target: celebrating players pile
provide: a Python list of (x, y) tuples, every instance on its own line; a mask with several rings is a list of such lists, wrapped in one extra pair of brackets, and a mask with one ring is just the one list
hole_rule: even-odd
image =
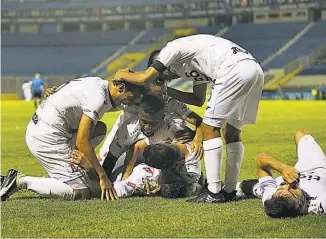
[[(295, 137), (299, 162), (293, 167), (286, 165), (269, 155), (261, 154), (257, 156), (258, 180), (251, 179), (238, 183), (239, 175), (244, 153), (244, 146), (240, 138), (241, 130), (245, 124), (255, 124), (260, 97), (264, 82), (264, 78), (262, 68), (250, 53), (229, 40), (209, 35), (194, 35), (169, 42), (162, 50), (153, 52), (150, 57), (147, 71), (141, 72), (131, 72), (127, 69), (119, 70), (110, 82), (97, 77), (88, 77), (75, 79), (49, 91), (49, 95), (38, 108), (27, 127), (26, 136), (26, 143), (32, 154), (36, 157), (47, 172), (47, 177), (35, 177), (25, 175), (13, 169), (9, 170), (6, 176), (1, 176), (1, 201), (5, 201), (15, 192), (22, 189), (27, 189), (44, 196), (71, 200), (97, 198), (113, 200), (134, 195), (160, 196), (168, 198), (191, 197), (187, 202), (200, 203), (223, 203), (250, 197), (261, 197), (267, 214), (272, 217), (292, 217), (309, 213), (323, 214), (326, 203), (325, 189), (326, 185), (326, 156), (311, 135), (304, 131), (299, 131)], [(104, 113), (122, 110), (101, 148), (99, 155), (95, 154), (94, 148), (101, 143), (106, 134), (106, 125), (100, 120)], [(183, 92), (167, 87), (166, 82), (177, 78), (193, 81), (193, 93)], [(187, 104), (203, 106), (206, 96), (207, 84), (211, 84), (212, 88), (203, 119), (188, 108)], [(224, 184), (221, 178), (221, 169), (223, 153), (222, 127), (226, 144), (227, 159)], [(205, 164), (206, 180), (202, 172), (200, 161), (203, 156)], [(281, 172), (282, 176), (274, 180), (271, 169)]]

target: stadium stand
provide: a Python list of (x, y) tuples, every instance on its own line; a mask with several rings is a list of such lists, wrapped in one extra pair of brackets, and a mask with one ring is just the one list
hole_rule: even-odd
[(291, 61), (298, 57), (307, 55), (311, 53), (315, 50), (321, 45), (326, 43), (326, 23), (325, 19), (320, 21), (316, 22), (314, 26), (296, 42), (286, 51), (281, 55), (277, 57), (265, 66), (269, 69), (274, 68), (281, 68)]
[[(222, 36), (235, 42), (249, 51), (255, 56), (258, 61), (262, 61), (272, 54), (279, 48), (281, 47), (303, 28), (309, 23), (306, 22), (291, 22), (287, 23), (282, 23), (260, 24), (238, 24), (231, 27), (232, 28)], [(268, 69), (268, 67), (265, 68)]]

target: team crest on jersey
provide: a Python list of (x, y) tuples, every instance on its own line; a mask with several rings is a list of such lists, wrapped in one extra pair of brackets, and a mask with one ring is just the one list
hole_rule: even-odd
[(128, 187), (135, 189), (136, 188), (136, 184), (133, 183), (128, 181), (127, 184)]
[(78, 172), (78, 167), (77, 169), (78, 165), (77, 167), (76, 165), (71, 163), (70, 166), (72, 173), (74, 173)]
[(151, 168), (149, 167), (145, 167), (144, 170), (148, 173), (153, 174), (153, 172)]

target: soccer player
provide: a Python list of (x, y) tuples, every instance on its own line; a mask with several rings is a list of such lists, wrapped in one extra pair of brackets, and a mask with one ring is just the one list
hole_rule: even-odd
[(38, 107), (41, 102), (42, 96), (42, 94), (44, 90), (44, 82), (39, 73), (37, 73), (34, 76), (33, 80), (32, 78), (32, 87), (34, 102), (35, 110)]
[[(177, 142), (182, 143), (190, 143), (193, 139), (194, 133), (183, 121), (179, 119), (166, 122), (164, 119), (164, 101), (161, 95), (149, 94), (143, 96), (139, 111), (138, 117), (127, 120), (118, 130), (109, 148), (109, 150), (102, 165), (109, 176), (113, 169), (119, 165), (125, 165), (125, 172), (122, 179), (126, 179), (131, 173), (136, 162), (143, 162), (142, 153), (148, 145), (163, 143), (173, 143)], [(200, 159), (202, 155), (192, 151), (189, 144), (187, 149), (194, 159), (192, 160), (186, 160), (189, 170), (193, 169), (192, 164), (197, 169), (193, 172), (197, 175), (193, 177), (194, 182), (199, 180), (201, 176)], [(201, 121), (201, 118), (193, 112), (187, 116), (188, 121), (192, 121), (194, 125), (199, 125)], [(126, 157), (123, 159), (123, 153), (127, 152)]]
[(24, 81), (23, 85), (22, 83), (21, 89), (22, 89), (24, 93), (24, 97), (26, 102), (30, 102), (32, 98), (32, 94), (31, 89), (32, 81)]
[[(186, 145), (180, 144), (155, 144), (146, 147), (144, 153), (144, 163), (141, 163), (134, 167), (130, 176), (122, 181), (123, 169), (125, 168), (122, 166), (115, 169), (110, 178), (114, 183), (114, 187), (119, 198), (124, 197), (129, 197), (134, 195), (159, 196), (167, 198), (175, 198), (191, 196), (201, 193), (204, 183), (203, 177), (195, 183), (191, 183), (192, 174), (187, 172), (185, 166), (185, 161), (194, 160), (193, 154), (191, 157)], [(72, 162), (90, 171), (91, 165), (89, 161), (80, 151), (74, 150), (71, 162)]]
[(133, 104), (140, 96), (138, 87), (127, 82), (119, 81), (115, 82), (103, 80), (98, 77), (86, 77), (73, 80), (56, 88), (55, 92), (45, 99), (39, 107), (29, 123), (27, 127), (26, 136), (26, 143), (31, 153), (36, 157), (47, 172), (49, 178), (42, 178), (25, 176), (14, 170), (10, 171), (3, 183), (0, 192), (1, 200), (6, 200), (16, 189), (28, 189), (39, 193), (39, 194), (70, 199), (90, 198), (92, 193), (86, 176), (84, 171), (73, 164), (69, 163), (71, 148), (77, 148), (89, 158), (99, 178), (102, 199), (115, 199), (116, 195), (111, 183), (97, 159), (93, 148), (100, 143), (106, 132), (106, 125), (98, 121), (104, 114), (116, 105), (121, 103), (128, 104)]
[[(263, 70), (253, 56), (246, 50), (226, 39), (209, 35), (194, 35), (177, 39), (170, 42), (162, 49), (156, 60), (146, 71), (133, 73), (125, 69), (117, 71), (114, 79), (123, 79), (132, 83), (141, 84), (151, 81), (167, 70), (172, 74), (176, 74), (184, 80), (193, 81), (193, 93), (188, 93), (168, 88), (168, 95), (183, 102), (194, 105), (202, 106), (205, 100), (207, 83), (212, 83), (212, 88), (201, 129), (202, 129), (205, 167), (208, 183), (208, 190), (191, 201), (199, 203), (216, 203), (229, 201), (235, 198), (235, 189), (239, 175), (244, 153), (244, 148), (240, 136), (244, 124), (251, 124), (255, 123), (261, 93), (264, 81)], [(220, 134), (220, 129), (226, 122), (226, 146), (227, 156), (225, 178), (225, 188), (221, 191), (221, 165), (223, 154), (223, 144)]]
[[(326, 214), (326, 157), (323, 151), (316, 141), (306, 130), (296, 132), (294, 140), (297, 148), (297, 155), (298, 159), (294, 167), (287, 165), (270, 155), (266, 154), (259, 154), (257, 158), (257, 172), (259, 180), (255, 185), (255, 180), (246, 180), (239, 185), (243, 190), (246, 195), (254, 195), (262, 198), (265, 213), (272, 218), (277, 218), (294, 217), (310, 213), (315, 214)], [(275, 179), (272, 174), (271, 170), (275, 170), (283, 175)]]

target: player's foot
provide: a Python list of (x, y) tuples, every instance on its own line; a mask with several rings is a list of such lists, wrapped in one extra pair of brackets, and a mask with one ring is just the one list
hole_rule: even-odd
[(247, 179), (249, 180), (245, 180), (237, 184), (236, 190), (237, 190), (236, 196), (238, 200), (243, 199), (250, 198), (254, 198), (255, 196), (253, 193), (254, 186), (258, 183), (258, 179)]
[(230, 193), (228, 193), (223, 190), (222, 190), (218, 193), (212, 193), (207, 189), (205, 190), (195, 198), (187, 200), (187, 202), (200, 203), (223, 203), (231, 201), (235, 199), (236, 195), (236, 191), (234, 191)]
[(3, 182), (1, 185), (0, 195), (1, 201), (4, 201), (8, 199), (10, 195), (11, 195), (18, 190), (17, 185), (17, 180), (19, 177), (19, 173), (18, 171), (14, 169), (10, 169), (5, 177)]
[(1, 186), (5, 178), (5, 175), (0, 175), (0, 176)]

